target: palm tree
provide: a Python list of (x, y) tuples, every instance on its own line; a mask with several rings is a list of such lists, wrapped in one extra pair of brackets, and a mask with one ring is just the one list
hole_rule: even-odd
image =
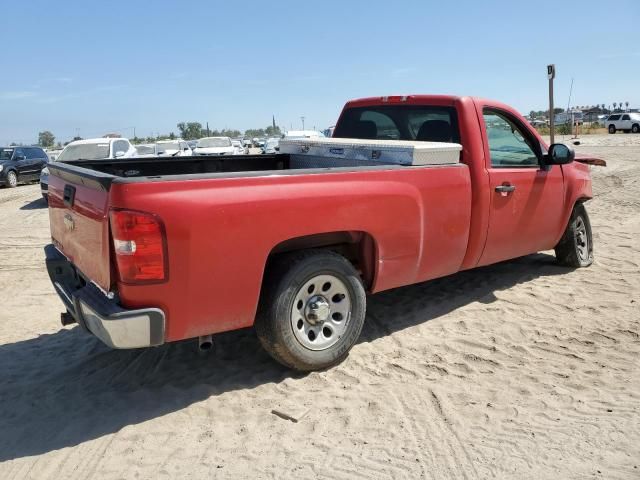
[(617, 102), (613, 102), (613, 108), (614, 112), (616, 110)]
[(629, 110), (628, 106), (629, 108), (629, 103), (627, 100), (625, 103), (626, 108), (627, 112)]

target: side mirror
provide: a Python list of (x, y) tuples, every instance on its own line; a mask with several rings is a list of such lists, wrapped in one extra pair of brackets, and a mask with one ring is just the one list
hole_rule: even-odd
[(115, 154), (115, 158), (120, 158), (125, 156), (126, 152), (122, 151), (117, 151)]
[(546, 159), (547, 165), (562, 165), (571, 163), (575, 159), (575, 154), (574, 150), (567, 146), (563, 144), (557, 144), (559, 143), (550, 145)]

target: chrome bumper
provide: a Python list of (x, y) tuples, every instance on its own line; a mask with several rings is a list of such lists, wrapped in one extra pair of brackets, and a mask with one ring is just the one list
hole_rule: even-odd
[(165, 313), (159, 308), (150, 308), (129, 310), (122, 307), (113, 299), (107, 298), (103, 292), (94, 285), (85, 281), (70, 261), (52, 245), (46, 245), (45, 250), (47, 270), (54, 287), (70, 315), (85, 329), (98, 338), (109, 347), (117, 349), (126, 349), (156, 346), (164, 343), (165, 325)]

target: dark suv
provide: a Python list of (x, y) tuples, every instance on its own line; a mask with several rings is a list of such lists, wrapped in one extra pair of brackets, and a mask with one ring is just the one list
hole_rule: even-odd
[(42, 168), (45, 167), (48, 161), (48, 157), (42, 148), (36, 147), (13, 146), (11, 147), (0, 147), (0, 185), (5, 185), (9, 187), (13, 187), (17, 186), (18, 182), (24, 182), (35, 181), (39, 179)]

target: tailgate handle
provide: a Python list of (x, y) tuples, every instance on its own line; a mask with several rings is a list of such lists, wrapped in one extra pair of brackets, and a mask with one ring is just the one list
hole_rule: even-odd
[(75, 197), (76, 190), (74, 186), (70, 185), (65, 185), (64, 189), (63, 198), (64, 205), (70, 208), (73, 206)]

